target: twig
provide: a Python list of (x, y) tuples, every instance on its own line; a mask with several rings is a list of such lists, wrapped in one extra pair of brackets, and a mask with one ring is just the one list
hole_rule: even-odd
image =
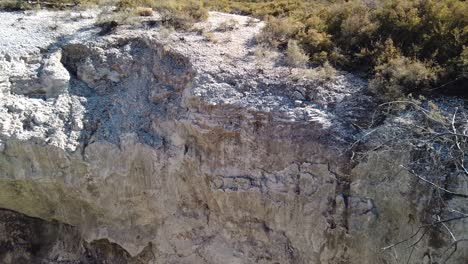
[(464, 194), (456, 193), (439, 186), (436, 184), (418, 175), (413, 171), (411, 169), (404, 167), (406, 166), (400, 165), (400, 167), (404, 168), (413, 175), (417, 177), (423, 181), (437, 188), (438, 189), (443, 191), (454, 196), (465, 198), (468, 198), (468, 195)]
[[(455, 242), (457, 240), (454, 235), (445, 223), (442, 223), (442, 224), (447, 230), (450, 235)], [(439, 215), (437, 215), (438, 220), (440, 221), (441, 219)]]
[(468, 135), (456, 133), (450, 132), (446, 132), (442, 133), (438, 133), (430, 140), (434, 140), (435, 138), (444, 136), (449, 135), (461, 137), (468, 138)]
[(464, 150), (462, 150), (458, 136), (458, 132), (455, 126), (455, 122), (456, 116), (458, 110), (458, 106), (456, 109), (455, 107), (455, 112), (452, 118), (452, 122), (451, 123), (453, 132), (455, 136), (455, 142), (458, 149), (461, 153), (462, 157), (460, 159), (460, 165), (464, 172), (468, 175), (468, 171), (465, 167), (464, 164), (465, 154)]
[(431, 224), (427, 224), (424, 226), (428, 227), (426, 226), (431, 226), (438, 225), (438, 224), (450, 222), (463, 219), (468, 218), (468, 215), (463, 215), (465, 216), (461, 216), (447, 219), (444, 220), (440, 220), (435, 222)]
[(468, 218), (468, 214), (465, 213), (451, 208), (449, 208), (450, 213), (451, 212), (454, 212), (460, 214), (464, 216), (467, 216)]
[(352, 144), (349, 148), (350, 151), (356, 144), (360, 142), (366, 137), (370, 135), (379, 129), (377, 129), (377, 128), (369, 132), (364, 135), (359, 139)]
[(382, 251), (384, 251), (394, 247), (398, 245), (408, 241), (416, 236), (420, 231), (420, 230), (424, 228), (424, 226), (420, 226), (416, 232), (414, 233), (409, 237), (405, 239), (390, 245), (383, 248), (382, 247)]
[(412, 105), (422, 112), (427, 118), (433, 121), (441, 124), (446, 125), (446, 123), (445, 123), (440, 120), (438, 120), (430, 116), (430, 112), (417, 104), (413, 102), (409, 101), (393, 101), (385, 103), (379, 105), (379, 107), (382, 106), (399, 103), (404, 103)]
[(408, 264), (411, 258), (414, 251), (415, 247), (423, 238), (426, 234), (428, 230), (426, 229), (419, 239), (407, 248), (411, 248), (411, 250), (407, 260), (406, 264)]
[(447, 262), (453, 255), (457, 250), (458, 243), (463, 242), (467, 242), (468, 240), (468, 239), (460, 239), (455, 241), (445, 250), (444, 255), (450, 248), (454, 247), (454, 249), (447, 257), (444, 261), (443, 263), (447, 263)]
[(459, 76), (461, 77), (458, 77), (453, 80), (447, 82), (437, 87), (435, 87), (428, 90), (431, 91), (431, 92), (437, 90), (446, 86), (459, 80), (464, 78), (464, 76)]
[(462, 216), (456, 217), (437, 221), (429, 224), (426, 224), (419, 226), (418, 230), (415, 232), (409, 237), (405, 239), (388, 246), (382, 248), (382, 251), (384, 251), (394, 247), (407, 241), (408, 241), (416, 236), (421, 230), (421, 229), (429, 227), (433, 227), (440, 224), (454, 221), (463, 219), (468, 218), (468, 215), (464, 215)]

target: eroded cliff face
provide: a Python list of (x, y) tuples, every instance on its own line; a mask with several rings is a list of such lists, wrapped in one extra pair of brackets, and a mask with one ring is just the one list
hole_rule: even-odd
[[(269, 58), (260, 66), (252, 40), (263, 24), (247, 25), (247, 17), (213, 13), (208, 21), (198, 26), (209, 29), (232, 17), (242, 25), (232, 32), (214, 32), (219, 43), (211, 43), (195, 33), (162, 33), (160, 28), (140, 28), (122, 27), (108, 36), (99, 36), (99, 29), (92, 26), (94, 16), (91, 11), (79, 14), (42, 12), (33, 14), (0, 13), (2, 24), (12, 23), (25, 28), (16, 39), (8, 39), (1, 48), (0, 92), (0, 207), (22, 213), (3, 212), (0, 234), (8, 238), (0, 241), (9, 247), (0, 251), (0, 263), (15, 263), (31, 261), (49, 263), (149, 263), (395, 263), (393, 253), (382, 253), (381, 248), (404, 238), (420, 225), (427, 189), (418, 186), (414, 178), (398, 170), (398, 163), (408, 156), (376, 152), (358, 164), (352, 163), (346, 150), (355, 138), (357, 124), (366, 123), (374, 101), (363, 93), (366, 82), (349, 74), (341, 73), (331, 82), (289, 76), (288, 69), (277, 65)], [(425, 238), (414, 252), (413, 263), (431, 263), (443, 254)], [(22, 229), (23, 225), (30, 226), (19, 235), (25, 241), (47, 240), (40, 251), (16, 242), (18, 236), (10, 230)], [(57, 29), (48, 29), (47, 21), (53, 15), (65, 23)], [(31, 44), (23, 34), (31, 36), (51, 34), (46, 40)], [(467, 260), (459, 251), (453, 261)], [(36, 230), (55, 230), (46, 235)]]

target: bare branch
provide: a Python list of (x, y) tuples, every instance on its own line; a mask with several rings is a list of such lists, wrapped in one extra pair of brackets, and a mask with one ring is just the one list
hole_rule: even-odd
[[(453, 233), (451, 231), (445, 223), (442, 223), (442, 224), (446, 229), (454, 241), (455, 241), (457, 240)], [(439, 221), (441, 220), (440, 216), (438, 215), (437, 217)]]
[(447, 257), (444, 261), (443, 263), (447, 263), (447, 262), (453, 255), (457, 250), (458, 246), (458, 243), (463, 242), (468, 242), (468, 239), (461, 239), (454, 241), (446, 250), (444, 253), (444, 255), (447, 251), (453, 247), (454, 247), (454, 249)]
[(456, 193), (439, 186), (436, 184), (418, 175), (412, 170), (402, 165), (399, 166), (403, 168), (404, 168), (413, 175), (417, 177), (423, 181), (437, 188), (438, 189), (443, 191), (454, 196), (465, 198), (468, 198), (468, 195), (464, 194)]
[(429, 111), (427, 110), (415, 103), (410, 101), (390, 101), (392, 102), (387, 102), (379, 105), (379, 107), (382, 106), (394, 104), (399, 103), (403, 103), (408, 104), (413, 106), (419, 110), (429, 119), (440, 124), (446, 125), (447, 124), (440, 120), (438, 120), (436, 119), (431, 116)]
[(419, 239), (407, 248), (411, 248), (411, 250), (407, 260), (406, 264), (408, 264), (411, 258), (414, 251), (416, 245), (423, 239), (426, 234), (428, 230), (426, 229)]
[(364, 135), (359, 139), (352, 144), (349, 149), (351, 149), (357, 144), (360, 142), (366, 137), (370, 135), (376, 131), (378, 130), (376, 129), (373, 130), (369, 132)]
[(382, 247), (382, 251), (388, 250), (389, 249), (406, 242), (410, 240), (416, 236), (421, 230), (422, 228), (423, 230), (424, 226), (420, 226), (416, 232), (414, 233), (409, 237), (405, 239), (390, 245), (383, 248)]
[[(417, 251), (418, 246), (428, 235), (431, 230), (440, 232), (449, 236), (452, 243), (441, 258), (447, 261), (456, 252), (458, 243), (467, 239), (456, 239), (465, 234), (460, 234), (448, 223), (468, 218), (468, 213), (464, 213), (464, 209), (457, 211), (450, 208), (450, 204), (445, 200), (454, 197), (468, 198), (468, 192), (463, 189), (451, 191), (454, 187), (447, 187), (443, 179), (434, 176), (439, 175), (451, 175), (455, 177), (468, 176), (468, 128), (464, 121), (468, 119), (463, 111), (458, 107), (449, 112), (446, 108), (438, 109), (436, 105), (429, 100), (427, 104), (411, 99), (384, 103), (378, 106), (372, 116), (372, 122), (369, 128), (369, 134), (365, 134), (354, 143), (353, 147), (362, 141), (366, 141), (366, 137), (373, 133), (373, 146), (379, 144), (378, 149), (398, 151), (409, 151), (411, 155), (409, 163), (400, 166), (421, 181), (430, 185), (434, 192), (430, 202), (436, 201), (433, 213), (435, 218), (427, 224), (423, 224), (402, 240), (382, 248), (383, 251), (390, 249), (394, 250), (408, 248), (407, 254), (403, 262), (410, 263), (413, 253)], [(383, 130), (376, 131), (373, 126), (377, 111), (395, 118), (388, 121)], [(445, 219), (440, 215), (444, 212), (455, 213), (456, 217)], [(400, 105), (403, 105), (405, 115), (394, 115), (398, 110)], [(399, 107), (390, 107), (394, 103)], [(373, 151), (371, 146), (367, 152)], [(450, 254), (446, 259), (443, 256)], [(403, 243), (405, 247), (400, 247)]]
[(384, 251), (394, 247), (410, 240), (416, 236), (421, 230), (426, 228), (429, 227), (433, 227), (438, 225), (441, 224), (454, 221), (463, 219), (468, 218), (468, 215), (465, 215), (461, 216), (437, 221), (429, 224), (422, 225), (418, 228), (416, 232), (415, 232), (409, 237), (405, 239), (390, 245), (383, 248), (382, 247), (382, 251)]
[(468, 214), (465, 213), (451, 208), (449, 208), (450, 213), (451, 212), (454, 212), (460, 214), (464, 216), (467, 216), (468, 218)]

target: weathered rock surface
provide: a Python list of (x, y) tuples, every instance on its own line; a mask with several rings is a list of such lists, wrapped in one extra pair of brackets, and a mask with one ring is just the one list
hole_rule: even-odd
[[(263, 24), (247, 25), (247, 17), (213, 13), (208, 21), (199, 25), (207, 30), (214, 29), (222, 21), (233, 18), (239, 21), (241, 26), (231, 32), (214, 32), (216, 44), (195, 33), (168, 33), (157, 28), (136, 28), (122, 26), (110, 35), (100, 36), (92, 23), (96, 12), (68, 13), (40, 11), (26, 15), (19, 13), (0, 13), (0, 206), (41, 220), (3, 211), (0, 233), (9, 238), (0, 241), (9, 245), (0, 254), (0, 260), (12, 264), (17, 256), (43, 263), (138, 263), (394, 263), (395, 255), (380, 252), (382, 248), (405, 237), (421, 224), (422, 199), (414, 196), (415, 179), (402, 173), (394, 177), (399, 159), (390, 153), (376, 153), (354, 167), (345, 151), (359, 132), (355, 127), (367, 121), (374, 101), (363, 93), (366, 82), (350, 74), (339, 73), (331, 82), (290, 76), (287, 68), (280, 66), (279, 59), (272, 58), (259, 65), (253, 40)], [(415, 263), (427, 263), (440, 257), (442, 252), (425, 239), (423, 245), (412, 253)], [(7, 37), (6, 26), (16, 27), (17, 37)], [(451, 260), (462, 264), (467, 255), (459, 254)], [(50, 28), (51, 17), (58, 17), (58, 27)], [(19, 235), (8, 232), (27, 226)], [(46, 241), (36, 252), (37, 239)], [(36, 229), (54, 231), (49, 234), (37, 233)], [(32, 247), (19, 243), (18, 238), (28, 241)]]
[(110, 242), (104, 239), (95, 241), (88, 243), (82, 240), (79, 232), (75, 227), (57, 222), (48, 222), (41, 219), (34, 218), (11, 211), (2, 209), (0, 213), (1, 220), (0, 225), (0, 263), (7, 263), (28, 264), (33, 263), (68, 263), (72, 264), (85, 263), (113, 263), (117, 264), (136, 263), (143, 263), (153, 258), (150, 253), (151, 247), (146, 248), (142, 253), (135, 257), (131, 257), (125, 250), (118, 245)]

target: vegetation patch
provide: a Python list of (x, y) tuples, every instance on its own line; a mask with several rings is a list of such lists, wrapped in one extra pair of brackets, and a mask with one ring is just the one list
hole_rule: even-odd
[(308, 57), (305, 53), (299, 46), (296, 40), (289, 40), (288, 45), (286, 52), (285, 62), (289, 67), (290, 74), (292, 72), (292, 68), (299, 68), (304, 67), (306, 66), (308, 61)]
[[(389, 100), (395, 96), (436, 90), (442, 91), (457, 87), (468, 87), (468, 2), (461, 0), (317, 0), (313, 1), (295, 0), (182, 0), (178, 1), (166, 0), (107, 0), (118, 7), (119, 12), (137, 9), (137, 15), (150, 16), (153, 10), (161, 14), (164, 26), (178, 30), (190, 30), (193, 24), (206, 18), (208, 9), (248, 15), (263, 19), (267, 23), (257, 40), (260, 44), (286, 51), (290, 40), (296, 41), (299, 48), (307, 54), (309, 63), (320, 65), (327, 62), (334, 67), (352, 71), (365, 72), (372, 80), (372, 90), (383, 97), (390, 96)], [(85, 5), (101, 3), (105, 0), (53, 0), (45, 1), (5, 0), (0, 3), (0, 8), (9, 9), (24, 9), (42, 6), (60, 8), (78, 4)], [(237, 25), (228, 22), (219, 29), (225, 31), (236, 29)], [(402, 67), (403, 73), (395, 73), (396, 67)], [(460, 93), (468, 94), (467, 89), (459, 89)]]
[(192, 28), (193, 24), (206, 19), (208, 15), (208, 9), (206, 9), (201, 1), (189, 0), (176, 1), (166, 0), (120, 0), (116, 3), (118, 10), (127, 10), (136, 8), (141, 10), (143, 7), (150, 8), (160, 13), (164, 24), (167, 27), (171, 27), (177, 30), (188, 30)]
[[(320, 65), (326, 62), (335, 67), (351, 71), (365, 72), (372, 80), (372, 90), (382, 98), (389, 96), (387, 100), (393, 99), (397, 96), (416, 93), (448, 90), (452, 88), (468, 87), (468, 2), (460, 0), (377, 0), (373, 1), (351, 0), (329, 0), (325, 1), (283, 0), (276, 1), (260, 0), (255, 1), (243, 0), (224, 0), (214, 1), (204, 0), (204, 6), (221, 11), (251, 15), (266, 20), (266, 25), (256, 41), (286, 51), (290, 39), (297, 40), (299, 45), (308, 55), (310, 63)], [(402, 67), (403, 72), (390, 77), (395, 67)], [(460, 93), (468, 94), (467, 89), (459, 89)]]
[(233, 19), (229, 19), (229, 20), (223, 22), (217, 27), (217, 31), (225, 32), (230, 31), (232, 31), (238, 28), (239, 28), (239, 23), (237, 20)]

